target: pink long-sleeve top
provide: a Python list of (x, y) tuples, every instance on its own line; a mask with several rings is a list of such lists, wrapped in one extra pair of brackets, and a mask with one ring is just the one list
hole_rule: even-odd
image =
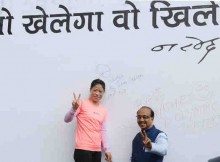
[(94, 151), (102, 151), (102, 145), (105, 152), (110, 152), (110, 149), (108, 143), (107, 144), (106, 127), (107, 109), (102, 106), (101, 104), (97, 105), (94, 104), (88, 99), (81, 101), (80, 105), (76, 112), (72, 107), (70, 110), (66, 115), (64, 121), (66, 122), (70, 122), (73, 120), (74, 116), (77, 118), (76, 133), (75, 140), (76, 145), (75, 147), (76, 149), (80, 149)]

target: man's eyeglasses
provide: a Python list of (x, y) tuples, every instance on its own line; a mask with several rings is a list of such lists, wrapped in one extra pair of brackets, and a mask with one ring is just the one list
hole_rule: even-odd
[(140, 115), (138, 115), (136, 116), (138, 120), (142, 120), (140, 119), (143, 118), (143, 120), (146, 120), (152, 117), (150, 116), (142, 115), (144, 116)]

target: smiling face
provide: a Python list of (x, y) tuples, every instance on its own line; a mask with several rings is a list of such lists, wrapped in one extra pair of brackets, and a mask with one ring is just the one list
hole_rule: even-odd
[(103, 96), (105, 91), (104, 90), (103, 86), (101, 84), (97, 84), (93, 86), (90, 90), (90, 100), (94, 103), (98, 103), (101, 99)]
[(151, 109), (150, 109), (146, 107), (143, 108), (143, 107), (139, 109), (137, 113), (137, 122), (139, 126), (141, 129), (144, 128), (148, 129), (152, 127), (153, 126), (153, 122), (154, 118), (152, 115)]

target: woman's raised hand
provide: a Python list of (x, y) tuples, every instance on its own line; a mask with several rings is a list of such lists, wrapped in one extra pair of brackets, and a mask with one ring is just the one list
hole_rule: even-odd
[(72, 103), (72, 108), (75, 110), (77, 110), (79, 106), (80, 98), (81, 94), (80, 93), (76, 99), (76, 97), (75, 93), (73, 93), (74, 97), (74, 99)]

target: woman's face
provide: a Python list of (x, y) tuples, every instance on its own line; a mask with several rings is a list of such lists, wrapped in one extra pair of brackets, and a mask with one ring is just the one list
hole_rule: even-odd
[(103, 97), (104, 91), (104, 90), (101, 84), (96, 84), (90, 91), (90, 98), (94, 103), (98, 103), (101, 99)]

